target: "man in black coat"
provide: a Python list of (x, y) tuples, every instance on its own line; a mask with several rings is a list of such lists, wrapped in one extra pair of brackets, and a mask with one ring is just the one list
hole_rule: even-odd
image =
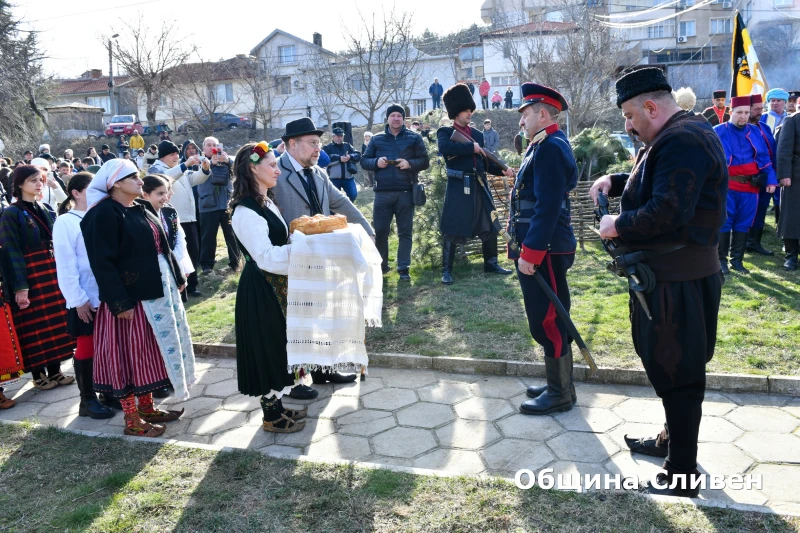
[(409, 269), (411, 256), (414, 207), (412, 192), (413, 186), (418, 180), (418, 173), (429, 167), (429, 159), (425, 145), (420, 135), (406, 129), (404, 124), (405, 114), (403, 107), (397, 104), (391, 104), (387, 109), (387, 124), (384, 132), (374, 135), (361, 159), (361, 166), (367, 171), (374, 171), (374, 187), (375, 195), (373, 213), (373, 225), (376, 235), (376, 245), (382, 257), (382, 269), (385, 274), (389, 271), (388, 260), (388, 240), (392, 218), (395, 217), (399, 241), (397, 256), (397, 268), (401, 281), (410, 281)]
[(357, 190), (354, 177), (357, 172), (357, 168), (355, 164), (360, 160), (362, 154), (351, 145), (344, 141), (344, 130), (338, 127), (333, 129), (332, 133), (333, 141), (322, 148), (330, 158), (330, 162), (326, 169), (329, 177), (334, 186), (345, 193), (351, 202), (355, 202), (357, 195)]
[[(486, 173), (514, 177), (511, 169), (504, 171), (486, 157), (483, 150), (484, 140), (483, 133), (468, 126), (476, 107), (468, 87), (460, 82), (444, 92), (443, 101), (449, 117), (453, 122), (453, 127), (441, 127), (437, 132), (439, 153), (445, 158), (447, 170), (447, 187), (440, 227), (443, 237), (443, 251), (442, 284), (453, 284), (452, 269), (457, 245), (477, 236), (481, 239), (485, 272), (507, 275), (513, 273), (498, 264), (498, 254), (497, 231), (491, 222), (491, 213), (494, 209), (492, 195), (488, 185)], [(455, 130), (472, 139), (473, 143), (460, 143), (450, 139)]]
[[(689, 111), (681, 111), (671, 95), (671, 88), (660, 68), (645, 68), (628, 73), (616, 82), (617, 102), (626, 120), (626, 129), (647, 144), (639, 153), (631, 173), (602, 176), (594, 184), (589, 192), (596, 201), (599, 192), (621, 197), (621, 215), (603, 216), (599, 230), (602, 238), (616, 240), (629, 260), (652, 274), (652, 281), (643, 294), (652, 319), (632, 293), (629, 303), (633, 342), (651, 383), (662, 402), (666, 417), (665, 429), (654, 439), (624, 437), (632, 452), (666, 458), (657, 484), (646, 487), (649, 492), (696, 498), (700, 489), (690, 488), (700, 475), (697, 466), (698, 439), (706, 381), (706, 364), (713, 356), (723, 278), (717, 256), (720, 229), (726, 219), (728, 174), (724, 151), (718, 137), (706, 119)], [(663, 488), (682, 477), (686, 478), (686, 487)]]

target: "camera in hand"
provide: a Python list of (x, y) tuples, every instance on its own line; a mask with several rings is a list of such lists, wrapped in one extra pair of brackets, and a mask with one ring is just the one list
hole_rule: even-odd
[(388, 160), (387, 158), (386, 163), (388, 165), (396, 166), (398, 163), (398, 161), (396, 160)]

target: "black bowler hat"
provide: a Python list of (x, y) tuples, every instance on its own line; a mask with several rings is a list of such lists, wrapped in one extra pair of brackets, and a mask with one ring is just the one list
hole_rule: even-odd
[(333, 135), (338, 136), (342, 136), (344, 135), (344, 131), (342, 128), (338, 127), (337, 128), (333, 128), (332, 133)]
[(794, 100), (798, 100), (799, 97), (800, 99), (800, 91), (788, 91), (789, 93), (789, 101)]
[(556, 108), (559, 112), (568, 110), (568, 105), (564, 97), (556, 90), (546, 86), (537, 84), (531, 82), (527, 82), (521, 85), (522, 102), (518, 110), (521, 113), (526, 106), (537, 103), (543, 103), (548, 104)]
[(324, 130), (317, 129), (314, 123), (310, 118), (305, 117), (287, 123), (285, 132), (281, 139), (285, 142), (292, 138), (313, 134), (318, 136), (322, 136)]
[(648, 67), (634, 70), (626, 74), (617, 80), (615, 85), (617, 94), (617, 106), (621, 108), (622, 103), (642, 94), (660, 91), (671, 92), (672, 88), (668, 82), (662, 69), (657, 67)]
[(716, 90), (712, 92), (713, 99), (724, 98), (726, 97), (726, 91), (724, 90)]

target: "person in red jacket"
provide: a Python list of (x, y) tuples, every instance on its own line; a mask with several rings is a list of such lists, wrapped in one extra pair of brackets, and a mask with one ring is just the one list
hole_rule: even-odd
[(489, 94), (491, 86), (490, 85), (486, 78), (483, 78), (481, 83), (479, 87), (479, 93), (481, 97), (481, 103), (484, 110), (489, 108)]

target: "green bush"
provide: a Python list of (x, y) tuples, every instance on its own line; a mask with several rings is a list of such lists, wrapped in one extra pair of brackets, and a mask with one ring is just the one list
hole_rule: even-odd
[(586, 128), (577, 135), (573, 136), (570, 140), (578, 167), (580, 182), (608, 173), (612, 166), (620, 164), (627, 164), (630, 160), (630, 155), (620, 141), (610, 135), (608, 131), (597, 128)]

